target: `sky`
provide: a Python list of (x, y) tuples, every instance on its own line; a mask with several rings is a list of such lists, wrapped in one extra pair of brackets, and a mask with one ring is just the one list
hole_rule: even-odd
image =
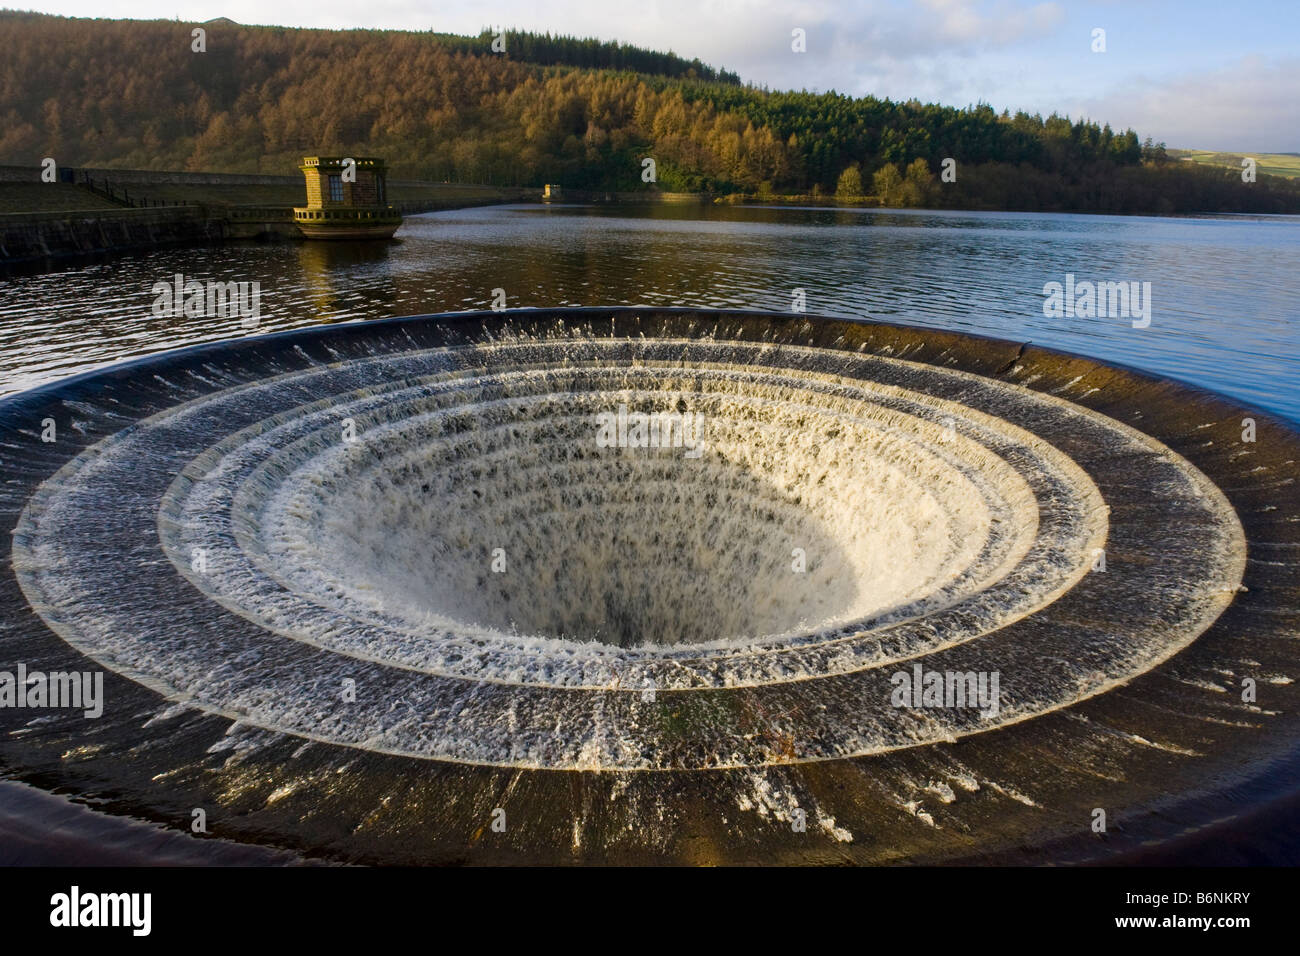
[[(966, 105), (983, 101), (997, 108), (1088, 118), (1137, 131), (1167, 145), (1239, 152), (1300, 152), (1300, 0), (1090, 0), (647, 0), (348, 0), (48, 0), (30, 6), (19, 1), (15, 6), (69, 16), (201, 21), (224, 16), (241, 23), (340, 28), (371, 27), (476, 34), (485, 26), (598, 37), (673, 52), (738, 72), (742, 80), (774, 89), (802, 89)], [(805, 31), (806, 53), (792, 51), (793, 30)], [(1094, 30), (1104, 30), (1104, 52), (1094, 52)]]

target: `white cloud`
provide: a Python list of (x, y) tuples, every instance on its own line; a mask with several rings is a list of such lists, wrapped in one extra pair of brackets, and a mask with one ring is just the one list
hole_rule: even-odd
[(1131, 127), (1171, 146), (1231, 151), (1300, 152), (1300, 102), (1295, 95), (1300, 86), (1300, 57), (1269, 61), (1259, 57), (1244, 57), (1228, 68), (1158, 80), (1136, 77), (1100, 97), (1074, 103), (1071, 112), (1109, 120), (1113, 126)]
[[(910, 31), (922, 42), (936, 40), (972, 50), (992, 48), (1016, 43), (1045, 33), (1059, 26), (1065, 20), (1065, 10), (1056, 2), (1040, 2), (1028, 6), (1004, 1), (989, 5), (967, 0), (919, 0), (921, 15), (910, 13), (907, 18)], [(938, 22), (930, 22), (929, 17), (935, 18)]]

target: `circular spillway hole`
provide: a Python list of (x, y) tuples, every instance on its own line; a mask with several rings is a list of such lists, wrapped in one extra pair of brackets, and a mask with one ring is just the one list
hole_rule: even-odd
[[(563, 769), (637, 769), (748, 767), (874, 754), (967, 736), (1093, 697), (1170, 657), (1215, 619), (1241, 572), (1240, 528), (1210, 483), (1164, 445), (1060, 398), (960, 371), (891, 359), (746, 343), (574, 339), (379, 351), (250, 380), (156, 413), (88, 448), (30, 496), (15, 538), (15, 567), (27, 598), (67, 643), (146, 686), (259, 727), (372, 750), (468, 764)], [(1003, 674), (997, 708), (916, 711), (896, 704), (896, 672), (918, 668)], [(1159, 494), (1142, 498), (1143, 520), (1156, 509), (1181, 530), (1148, 548), (1131, 513), (1114, 526), (1100, 485), (1078, 459), (1123, 493), (1137, 473)], [(600, 419), (622, 414), (701, 416), (690, 442), (601, 441)], [(1092, 556), (1112, 539), (1126, 574), (1090, 575)], [(157, 529), (123, 551), (122, 527)]]
[[(543, 454), (526, 473), (515, 473), (507, 463), (478, 462), (477, 481), (455, 482), (450, 495), (437, 492), (440, 482), (419, 471), (373, 474), (371, 486), (348, 491), (345, 504), (322, 505), (341, 515), (359, 505), (358, 492), (370, 501), (363, 519), (330, 521), (323, 531), (331, 542), (330, 563), (349, 568), (388, 608), (402, 607), (407, 615), (444, 615), (461, 623), (505, 632), (627, 647), (690, 644), (782, 633), (842, 617), (856, 605), (862, 585), (854, 576), (853, 557), (799, 498), (720, 456), (692, 462), (668, 451), (621, 455), (616, 452), (563, 463)], [(369, 498), (370, 490), (388, 488), (382, 499)]]
[[(16, 765), (67, 776), (72, 791), (112, 789), (148, 817), (219, 805), (252, 838), (360, 834), (373, 858), (427, 861), (432, 854), (494, 853), (481, 811), (510, 797), (512, 852), (570, 861), (578, 848), (596, 858), (680, 857), (688, 812), (722, 800), (727, 822), (713, 846), (807, 847), (814, 832), (895, 860), (1048, 834), (1042, 816), (1080, 821), (1094, 801), (1127, 809), (1166, 797), (1171, 771), (1193, 781), (1207, 756), (1227, 768), (1272, 713), (1235, 704), (1229, 677), (1275, 675), (1260, 691), (1287, 703), (1284, 602), (1294, 563), (1256, 555), (1246, 593), (1247, 541), (1287, 544), (1295, 518), (1279, 505), (1294, 480), (1295, 435), (1271, 430), (1271, 451), (1237, 445), (1239, 410), (1205, 395), (1078, 360), (996, 343), (926, 344), (934, 333), (766, 317), (754, 328), (666, 315), (637, 335), (649, 313), (628, 309), (621, 329), (562, 332), (535, 316), (526, 334), (493, 316), (473, 330), (428, 320), (306, 332), (151, 359), (0, 408), (17, 439), (0, 447), (10, 480), (0, 490), (15, 518), (7, 583), (15, 660), (103, 669), (109, 705), (88, 747), (81, 713), (6, 717)], [(698, 449), (599, 441), (599, 418), (626, 411), (702, 415)], [(31, 422), (76, 411), (78, 442), (39, 443)], [(785, 825), (794, 809), (807, 809), (807, 835)]]
[[(997, 567), (992, 555), (1028, 545), (1038, 518), (1033, 494), (1005, 463), (940, 424), (855, 401), (805, 394), (790, 381), (776, 385), (719, 374), (694, 379), (690, 390), (660, 370), (587, 369), (558, 383), (519, 373), (497, 375), (490, 386), (460, 381), (454, 396), (413, 391), (357, 418), (365, 443), (341, 446), (329, 424), (307, 433), (276, 469), (275, 491), (247, 495), (244, 517), (273, 572), (317, 593), (343, 596), (405, 620), (411, 630), (433, 625), (626, 648), (726, 645), (813, 633), (894, 613), (970, 578), (976, 561)], [(635, 427), (657, 419), (658, 434), (685, 436), (644, 448)]]

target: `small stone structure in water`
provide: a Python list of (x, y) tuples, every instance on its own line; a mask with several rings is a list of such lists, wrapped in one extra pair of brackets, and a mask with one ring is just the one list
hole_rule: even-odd
[(294, 222), (307, 239), (390, 239), (401, 224), (403, 218), (387, 200), (386, 188), (387, 170), (383, 161), (375, 158), (329, 157), (314, 156), (304, 158), (300, 168), (306, 178), (307, 206), (294, 208)]

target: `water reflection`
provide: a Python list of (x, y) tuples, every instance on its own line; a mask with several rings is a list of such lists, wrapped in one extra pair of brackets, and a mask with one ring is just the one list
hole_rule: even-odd
[(388, 315), (399, 298), (390, 265), (396, 243), (347, 241), (302, 242), (295, 245), (301, 269), (303, 290), (309, 304), (319, 315), (327, 317), (352, 315), (359, 310), (371, 316)]
[[(960, 329), (1080, 352), (1195, 382), (1300, 420), (1300, 325), (1300, 217), (1165, 218), (712, 205), (502, 206), (409, 217), (394, 243), (256, 243), (156, 251), (109, 261), (68, 265), (46, 274), (17, 270), (0, 279), (0, 394), (133, 355), (251, 333), (227, 318), (164, 320), (150, 315), (150, 287), (179, 273), (202, 280), (261, 282), (261, 331), (406, 314), (491, 307), (495, 289), (503, 289), (509, 307), (632, 305), (791, 309), (795, 289), (805, 290), (808, 311)], [(1053, 319), (1043, 316), (1043, 284), (1076, 277), (1152, 282), (1154, 313), (1150, 329), (1134, 330), (1125, 319)]]

